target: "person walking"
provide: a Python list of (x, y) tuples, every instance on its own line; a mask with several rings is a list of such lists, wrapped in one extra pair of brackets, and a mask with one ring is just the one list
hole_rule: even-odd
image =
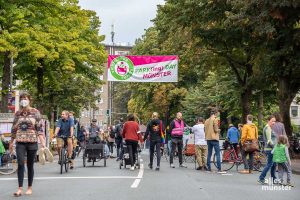
[(173, 163), (173, 159), (176, 148), (176, 147), (178, 148), (179, 166), (180, 167), (186, 168), (188, 167), (184, 164), (183, 163), (182, 155), (183, 145), (183, 137), (184, 127), (186, 127), (186, 125), (182, 118), (182, 114), (183, 113), (179, 112), (176, 114), (176, 118), (170, 123), (169, 133), (170, 132), (172, 144), (170, 158), (170, 166), (171, 168), (175, 168), (175, 166)]
[(130, 171), (131, 170), (133, 171), (135, 168), (136, 158), (138, 143), (140, 140), (139, 130), (139, 126), (137, 122), (136, 123), (135, 118), (133, 114), (129, 114), (127, 119), (128, 121), (124, 123), (122, 135), (126, 143), (129, 153), (129, 157), (131, 165)]
[(150, 162), (148, 165), (151, 170), (153, 168), (153, 164), (154, 150), (156, 150), (157, 164), (155, 171), (156, 170), (158, 171), (160, 168), (160, 164), (161, 154), (160, 150), (162, 138), (161, 135), (164, 131), (163, 124), (161, 120), (159, 119), (159, 115), (156, 111), (152, 114), (152, 118), (148, 124), (147, 127), (144, 137), (144, 142), (148, 137), (149, 134), (150, 138)]
[(192, 128), (192, 132), (194, 133), (195, 143), (195, 148), (196, 158), (199, 166), (195, 169), (198, 170), (203, 170), (201, 169), (207, 170), (207, 165), (206, 167), (207, 159), (207, 143), (205, 137), (204, 123), (204, 119), (201, 117), (200, 117), (196, 119), (196, 126), (195, 124)]
[(268, 121), (266, 126), (264, 127), (263, 132), (264, 143), (265, 143), (264, 149), (267, 156), (267, 163), (260, 175), (259, 178), (258, 182), (261, 184), (265, 184), (265, 178), (267, 174), (268, 171), (271, 170), (271, 178), (274, 184), (275, 182), (276, 184), (276, 178), (275, 174), (276, 166), (273, 161), (273, 157), (272, 150), (275, 144), (276, 140), (276, 136), (272, 129), (272, 127), (275, 123), (276, 120), (274, 116), (272, 115), (270, 115), (267, 119)]
[(13, 153), (13, 145), (16, 140), (16, 150), (18, 166), (17, 174), (18, 178), (18, 184), (19, 188), (13, 195), (16, 197), (22, 196), (23, 188), (24, 172), (25, 168), (24, 163), (25, 159), (25, 155), (27, 156), (26, 161), (27, 159), (28, 187), (25, 193), (27, 195), (32, 195), (32, 187), (34, 175), (34, 163), (36, 155), (38, 148), (38, 139), (40, 140), (42, 148), (45, 148), (45, 141), (44, 139), (41, 121), (41, 115), (39, 111), (31, 106), (31, 97), (28, 93), (24, 93), (20, 95), (20, 110), (15, 113), (15, 115), (12, 126), (11, 135), (11, 140), (9, 146), (10, 153)]
[(272, 130), (275, 134), (276, 136), (276, 140), (278, 140), (279, 136), (284, 135), (286, 136), (286, 133), (284, 125), (282, 122), (283, 122), (282, 118), (280, 114), (281, 113), (274, 113), (273, 116), (274, 116), (276, 121), (275, 122), (273, 126), (272, 125)]
[(116, 130), (114, 126), (109, 126), (108, 131), (109, 136), (108, 137), (108, 145), (110, 153), (110, 158), (113, 158), (113, 151), (115, 140), (116, 134)]
[(291, 173), (292, 175), (291, 168), (291, 162), (289, 154), (288, 147), (287, 142), (288, 144), (288, 140), (287, 136), (283, 135), (280, 135), (278, 138), (278, 142), (275, 146), (272, 151), (273, 157), (273, 162), (276, 163), (277, 163), (278, 168), (278, 172), (279, 184), (283, 185), (283, 177), (284, 173), (287, 173), (287, 184), (285, 185), (293, 187), (293, 186), (291, 183)]
[(219, 141), (219, 136), (220, 132), (218, 120), (217, 115), (218, 115), (218, 111), (215, 109), (213, 109), (210, 114), (210, 118), (208, 118), (205, 122), (205, 137), (207, 141), (208, 148), (207, 165), (207, 171), (211, 171), (211, 162), (212, 150), (214, 149), (216, 155), (217, 161), (217, 167), (218, 173), (226, 173), (221, 170), (220, 150)]
[(116, 134), (115, 141), (117, 148), (117, 157), (116, 161), (118, 161), (123, 158), (122, 149), (123, 144), (122, 139), (123, 141), (122, 134), (124, 121), (122, 117), (121, 119), (120, 117), (119, 122), (116, 126)]
[[(241, 139), (242, 149), (241, 147), (241, 152), (244, 164), (244, 170), (240, 171), (240, 173), (245, 174), (247, 174), (252, 173), (253, 169), (253, 157), (255, 152), (254, 151), (250, 152), (249, 151), (247, 152), (243, 149), (243, 145), (244, 147), (246, 141), (251, 140), (251, 141), (256, 140), (258, 140), (258, 130), (256, 126), (253, 122), (253, 116), (251, 115), (247, 115), (247, 124), (244, 125), (242, 129)], [(247, 156), (249, 156), (249, 160), (247, 160)]]

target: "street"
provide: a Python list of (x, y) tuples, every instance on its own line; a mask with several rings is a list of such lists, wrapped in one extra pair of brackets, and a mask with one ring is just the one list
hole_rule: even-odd
[[(118, 199), (122, 200), (133, 199), (190, 199), (223, 199), (242, 200), (265, 199), (280, 200), (285, 199), (294, 200), (298, 199), (300, 182), (299, 175), (293, 175), (292, 178), (295, 187), (288, 191), (266, 191), (257, 183), (258, 171), (250, 175), (244, 175), (237, 173), (235, 167), (226, 174), (209, 173), (202, 171), (196, 171), (194, 168), (194, 163), (187, 163), (188, 168), (179, 168), (178, 160), (174, 161), (176, 168), (172, 170), (166, 160), (163, 156), (160, 171), (151, 170), (147, 167), (149, 159), (148, 154), (148, 150), (143, 150), (141, 157), (141, 169), (133, 171), (123, 168), (119, 170), (119, 163), (112, 159), (108, 159), (107, 167), (103, 167), (103, 161), (98, 162), (92, 167), (92, 163), (88, 163), (86, 168), (83, 167), (81, 157), (76, 158), (75, 169), (71, 170), (67, 173), (60, 174), (57, 159), (52, 163), (47, 163), (43, 166), (38, 163), (35, 164), (35, 177), (33, 185), (33, 195), (29, 196), (24, 195), (19, 198), (26, 199), (58, 200), (103, 199)], [(0, 200), (16, 199), (11, 195), (17, 190), (17, 173), (12, 175), (0, 176)], [(24, 182), (24, 192), (27, 186), (27, 179)]]

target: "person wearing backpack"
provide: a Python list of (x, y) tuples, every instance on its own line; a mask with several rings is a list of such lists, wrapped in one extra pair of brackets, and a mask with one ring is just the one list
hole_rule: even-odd
[(150, 162), (148, 165), (151, 170), (153, 167), (153, 163), (154, 151), (156, 148), (157, 162), (156, 171), (159, 171), (160, 167), (160, 163), (161, 155), (160, 149), (162, 141), (162, 135), (160, 134), (164, 133), (163, 123), (162, 122), (159, 118), (159, 114), (156, 112), (155, 111), (152, 115), (152, 119), (149, 121), (143, 140), (145, 141), (148, 137), (149, 134), (150, 142)]
[(116, 126), (116, 131), (115, 129), (116, 134), (115, 141), (117, 148), (117, 157), (116, 161), (119, 161), (121, 159), (123, 155), (122, 154), (122, 144), (123, 146), (122, 138), (123, 140), (122, 135), (124, 121), (122, 117), (121, 119), (120, 117), (119, 122)]
[(170, 123), (169, 133), (170, 132), (172, 144), (170, 158), (170, 166), (171, 168), (175, 168), (175, 166), (173, 163), (174, 153), (176, 149), (176, 145), (178, 149), (179, 164), (179, 167), (187, 168), (188, 167), (184, 164), (183, 163), (182, 155), (183, 145), (183, 139), (184, 127), (186, 127), (186, 125), (182, 118), (182, 114), (183, 113), (179, 112), (176, 114), (176, 118)]

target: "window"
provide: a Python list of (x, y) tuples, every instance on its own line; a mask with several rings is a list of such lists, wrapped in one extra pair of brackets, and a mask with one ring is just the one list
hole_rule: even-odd
[(100, 98), (99, 103), (102, 104), (104, 103), (102, 102), (104, 102), (102, 98)]
[(103, 86), (101, 86), (101, 88), (99, 90), (100, 93), (103, 93)]
[(103, 109), (99, 109), (99, 115), (103, 115)]
[(129, 55), (129, 51), (115, 51), (115, 55), (124, 55), (122, 56), (126, 55)]
[(291, 106), (291, 113), (292, 117), (297, 117), (298, 115), (298, 106)]
[(100, 75), (100, 80), (103, 80), (103, 75)]

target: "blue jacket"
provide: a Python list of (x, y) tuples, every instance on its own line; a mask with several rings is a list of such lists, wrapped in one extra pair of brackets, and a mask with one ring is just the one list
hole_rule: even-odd
[(238, 143), (240, 136), (240, 134), (237, 128), (236, 127), (232, 127), (228, 129), (227, 137), (229, 142), (232, 143)]

